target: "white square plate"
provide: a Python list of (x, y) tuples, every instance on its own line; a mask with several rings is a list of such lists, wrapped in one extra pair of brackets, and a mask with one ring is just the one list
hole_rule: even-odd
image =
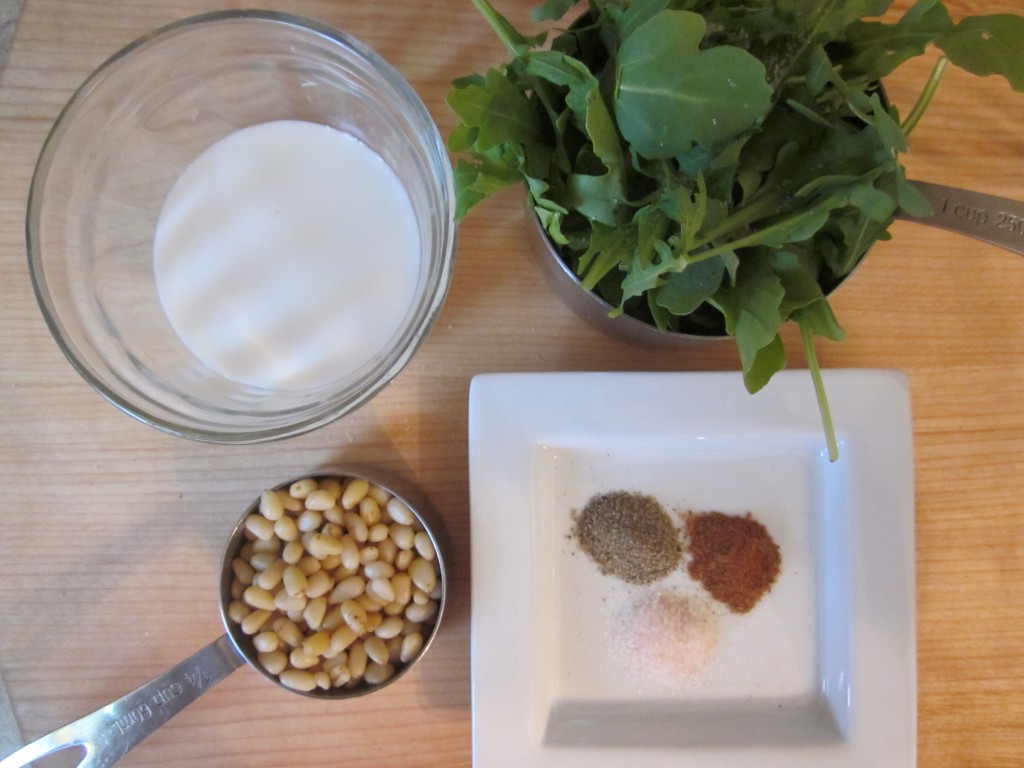
[[(627, 759), (648, 768), (914, 768), (916, 748), (916, 678), (912, 432), (909, 389), (901, 372), (844, 370), (824, 372), (840, 446), (840, 460), (829, 462), (809, 373), (784, 371), (757, 395), (747, 394), (738, 373), (581, 373), (489, 374), (473, 378), (469, 408), (472, 551), (472, 688), (474, 765), (478, 768), (619, 768)], [(736, 614), (711, 600), (682, 568), (653, 585), (634, 586), (602, 573), (573, 540), (573, 517), (594, 494), (618, 490), (654, 495), (681, 526), (684, 513), (708, 511), (754, 515), (769, 531), (782, 553), (781, 571), (773, 587), (748, 614)], [(708, 607), (697, 633), (669, 637), (627, 614), (638, 600), (667, 591)]]

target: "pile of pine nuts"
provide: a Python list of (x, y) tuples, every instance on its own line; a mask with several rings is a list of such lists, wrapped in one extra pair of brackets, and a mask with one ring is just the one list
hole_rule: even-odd
[(227, 615), (251, 640), (260, 666), (287, 687), (304, 692), (379, 685), (391, 679), (399, 668), (417, 658), (437, 618), (442, 589), (439, 559), (430, 537), (408, 505), (385, 489), (362, 478), (306, 477), (287, 487), (263, 491), (257, 508), (244, 519), (244, 543), (232, 563), (234, 575)]

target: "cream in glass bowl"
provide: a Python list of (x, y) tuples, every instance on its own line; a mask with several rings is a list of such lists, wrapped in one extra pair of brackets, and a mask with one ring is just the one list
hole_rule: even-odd
[(451, 277), (456, 234), (452, 172), (444, 142), (423, 102), (395, 69), (368, 47), (337, 29), (295, 16), (261, 11), (225, 11), (185, 19), (144, 36), (102, 64), (71, 97), (43, 146), (32, 183), (27, 223), (30, 272), (43, 314), (64, 355), (93, 387), (121, 410), (167, 433), (211, 442), (244, 443), (281, 438), (314, 429), (366, 403), (401, 371), (426, 337), (443, 303)]

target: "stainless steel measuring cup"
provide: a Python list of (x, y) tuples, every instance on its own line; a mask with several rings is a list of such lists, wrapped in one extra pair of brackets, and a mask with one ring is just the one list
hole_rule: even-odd
[[(246, 538), (246, 518), (259, 509), (258, 496), (241, 517), (226, 544), (220, 575), (220, 613), (226, 629), (225, 634), (169, 670), (105, 706), (26, 745), (0, 761), (0, 768), (18, 768), (64, 749), (82, 747), (86, 752), (77, 768), (100, 768), (113, 765), (135, 746), (234, 670), (246, 663), (277, 684), (284, 686), (260, 665), (251, 638), (226, 615), (232, 599), (233, 562)], [(377, 691), (398, 679), (422, 657), (435, 637), (444, 611), (448, 582), (444, 552), (446, 548), (439, 535), (439, 523), (422, 502), (411, 503), (407, 495), (396, 492), (392, 483), (379, 480), (379, 473), (342, 469), (317, 472), (279, 484), (274, 489), (285, 489), (304, 477), (366, 480), (401, 500), (428, 536), (436, 554), (440, 587), (437, 612), (418, 652), (383, 683), (308, 691), (292, 691), (313, 698), (334, 699), (350, 698)]]

